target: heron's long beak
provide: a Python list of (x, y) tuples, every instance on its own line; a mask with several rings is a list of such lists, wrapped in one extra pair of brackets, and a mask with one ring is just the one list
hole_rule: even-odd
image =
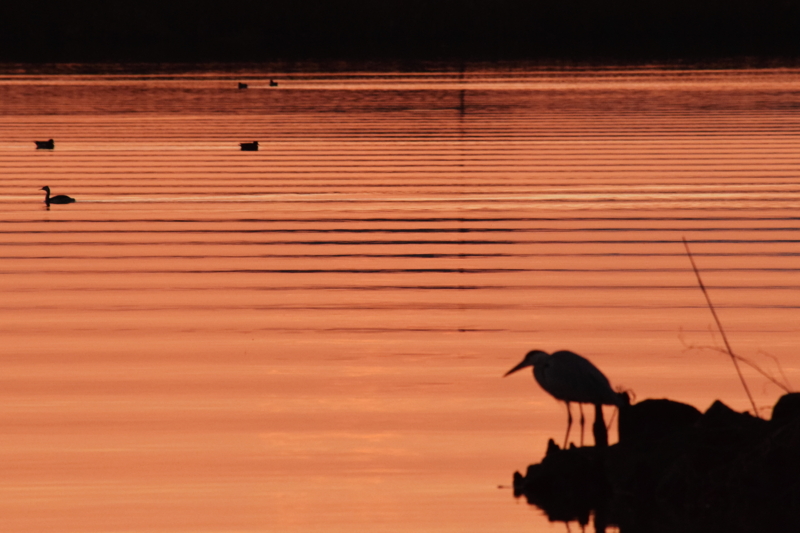
[(530, 366), (532, 366), (527, 360), (523, 360), (523, 361), (513, 368), (506, 373), (503, 377), (505, 377), (523, 368)]

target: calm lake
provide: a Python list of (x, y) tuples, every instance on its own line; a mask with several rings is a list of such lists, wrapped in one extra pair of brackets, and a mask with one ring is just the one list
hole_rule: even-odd
[[(0, 355), (0, 517), (8, 532), (411, 532), (566, 531), (510, 491), (512, 473), (542, 459), (549, 437), (561, 441), (566, 425), (565, 407), (541, 390), (527, 371), (502, 378), (531, 349), (575, 351), (594, 361), (615, 386), (633, 390), (637, 399), (670, 397), (705, 410), (717, 398), (739, 411), (750, 407), (694, 276), (681, 239), (686, 237), (733, 348), (788, 384), (800, 384), (800, 69), (744, 70), (469, 68), (415, 73), (193, 70), (157, 73), (80, 74), (70, 65), (44, 74), (9, 65), (0, 70)], [(745, 375), (764, 418), (782, 391), (746, 366)], [(44, 186), (77, 199), (75, 204), (44, 206)], [(239, 142), (260, 141), (260, 151), (240, 152)], [(52, 139), (54, 150), (37, 150), (33, 141)]]

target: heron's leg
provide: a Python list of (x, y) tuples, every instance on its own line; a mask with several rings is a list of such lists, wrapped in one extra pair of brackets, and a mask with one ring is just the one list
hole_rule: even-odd
[(563, 449), (567, 449), (568, 439), (572, 422), (572, 417), (570, 407), (570, 402), (565, 402), (566, 404), (568, 415), (568, 424), (566, 432), (564, 444)]
[(581, 432), (580, 441), (580, 446), (583, 447), (584, 434), (584, 430), (585, 422), (584, 413), (582, 409), (582, 403), (579, 403), (580, 419)]
[(608, 447), (608, 436), (606, 427), (603, 416), (602, 404), (595, 404), (595, 421), (593, 426), (593, 430), (595, 441), (595, 447), (600, 448), (604, 448)]

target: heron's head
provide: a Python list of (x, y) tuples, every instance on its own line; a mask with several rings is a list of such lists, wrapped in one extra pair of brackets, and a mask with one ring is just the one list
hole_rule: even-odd
[(49, 186), (45, 186), (40, 189), (48, 192), (50, 192), (50, 190)]
[(550, 355), (544, 351), (538, 350), (532, 350), (526, 354), (525, 358), (516, 366), (507, 372), (504, 377), (524, 368), (529, 367), (534, 367), (548, 359)]

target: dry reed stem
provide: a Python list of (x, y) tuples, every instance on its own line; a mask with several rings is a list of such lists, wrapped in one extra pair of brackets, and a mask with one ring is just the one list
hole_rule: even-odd
[(738, 357), (733, 353), (722, 325), (719, 319), (705, 287), (703, 283), (698, 269), (695, 263), (687, 242), (685, 237), (682, 238), (685, 248), (700, 287), (705, 297), (710, 310), (716, 322), (718, 328), (721, 334), (729, 356), (730, 356), (740, 380), (753, 408), (754, 415), (759, 418), (758, 410), (744, 378), (738, 363)]

